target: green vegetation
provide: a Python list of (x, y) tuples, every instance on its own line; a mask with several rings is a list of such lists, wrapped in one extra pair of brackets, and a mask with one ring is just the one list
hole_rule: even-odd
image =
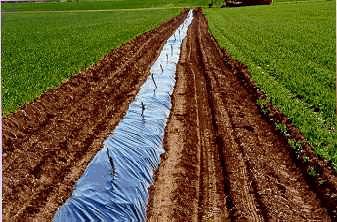
[(309, 169), (307, 171), (308, 175), (312, 177), (316, 177), (318, 174), (317, 170), (313, 167), (309, 167)]
[[(293, 139), (288, 139), (288, 143), (292, 149), (297, 153), (295, 154), (299, 154), (301, 152), (302, 148), (303, 145), (301, 141), (297, 141)], [(309, 157), (305, 156), (304, 157), (305, 160), (303, 161), (307, 162), (309, 159)]]
[(276, 129), (280, 131), (283, 135), (288, 135), (288, 130), (286, 125), (282, 123), (277, 123), (275, 127), (276, 127)]
[(34, 99), (49, 88), (58, 86), (65, 79), (94, 63), (112, 49), (117, 47), (128, 40), (144, 32), (154, 28), (164, 21), (178, 14), (180, 9), (170, 9), (168, 10), (151, 10), (132, 12), (97, 12), (75, 13), (71, 12), (63, 13), (20, 13), (4, 14), (2, 18), (2, 80), (3, 112), (5, 115), (16, 110), (21, 105)]
[(282, 4), (291, 3), (297, 3), (308, 2), (312, 1), (310, 2), (326, 1), (331, 1), (329, 0), (273, 0), (273, 4), (278, 4), (278, 3)]
[(33, 3), (18, 3), (20, 4), (12, 3), (8, 3), (2, 4), (2, 10), (9, 11), (44, 11), (57, 10), (61, 11), (66, 10), (96, 10), (119, 9), (126, 9), (147, 8), (158, 7), (162, 8), (175, 7), (180, 7), (203, 6), (207, 5), (208, 1), (206, 0), (131, 0), (112, 0), (108, 1), (96, 1), (62, 2)]
[[(276, 4), (272, 6), (261, 6), (219, 9), (207, 9), (206, 13), (209, 20), (210, 29), (222, 47), (228, 50), (231, 55), (247, 65), (253, 78), (257, 84), (266, 94), (269, 100), (285, 114), (289, 117), (292, 122), (297, 126), (312, 145), (317, 153), (324, 158), (331, 161), (337, 170), (336, 98), (335, 91), (336, 72), (335, 57), (335, 18), (335, 1), (321, 1), (292, 4)], [(258, 101), (261, 107), (266, 101)]]

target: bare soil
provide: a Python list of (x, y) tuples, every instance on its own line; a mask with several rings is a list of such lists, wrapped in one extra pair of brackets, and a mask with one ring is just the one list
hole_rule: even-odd
[(58, 207), (69, 197), (75, 182), (81, 175), (89, 162), (101, 147), (104, 140), (117, 124), (127, 109), (130, 102), (135, 96), (148, 75), (150, 66), (158, 55), (162, 46), (166, 40), (181, 23), (187, 15), (185, 10), (181, 15), (163, 24), (159, 27), (138, 37), (119, 48), (112, 51), (97, 64), (85, 71), (75, 76), (56, 89), (48, 91), (35, 101), (23, 107), (3, 120), (3, 215), (4, 221), (50, 221)]
[[(148, 221), (270, 221), (334, 221), (336, 206), (336, 175), (328, 169), (324, 169), (326, 183), (331, 184), (328, 188), (321, 190), (308, 177), (307, 170), (299, 160), (294, 157), (293, 150), (289, 146), (285, 137), (275, 130), (271, 116), (282, 119), (282, 115), (273, 110), (272, 115), (266, 116), (261, 113), (256, 101), (260, 94), (250, 81), (245, 67), (229, 58), (225, 51), (221, 49), (209, 33), (206, 19), (199, 10), (196, 14), (186, 40), (183, 44), (181, 57), (177, 69), (177, 80), (173, 98), (173, 106), (164, 141), (166, 151), (156, 175), (155, 184), (151, 187), (148, 208)], [(318, 163), (317, 157), (304, 148), (305, 152)]]
[[(274, 126), (275, 122), (287, 124), (291, 138), (304, 141), (303, 137), (282, 113), (278, 112), (271, 104), (267, 104), (269, 113), (262, 113), (255, 100), (265, 97), (254, 85), (245, 66), (230, 58), (226, 52), (220, 48), (208, 31), (207, 22), (201, 11), (197, 10), (186, 40), (184, 41), (180, 60), (177, 66), (177, 81), (173, 97), (173, 105), (164, 140), (166, 152), (162, 157), (161, 165), (156, 173), (155, 182), (151, 188), (148, 209), (148, 221), (301, 221), (335, 221), (337, 213), (337, 182), (336, 175), (327, 164), (316, 156), (309, 145), (304, 143), (301, 153), (294, 152), (287, 142), (288, 138), (276, 131)], [(86, 166), (101, 147), (103, 141), (119, 122), (148, 75), (150, 66), (158, 55), (163, 44), (186, 16), (186, 11), (179, 16), (163, 24), (158, 28), (142, 35), (110, 53), (97, 64), (70, 79), (59, 87), (49, 91), (32, 103), (26, 105), (3, 120), (3, 221), (50, 221), (57, 209), (71, 194), (74, 184), (82, 174)], [(314, 179), (308, 176), (308, 170), (313, 168), (318, 172)]]

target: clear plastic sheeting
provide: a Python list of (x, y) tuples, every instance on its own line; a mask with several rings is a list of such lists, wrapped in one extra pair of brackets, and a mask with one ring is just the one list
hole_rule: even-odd
[(104, 145), (91, 162), (77, 183), (71, 197), (59, 208), (54, 217), (54, 221), (145, 221), (148, 198), (148, 189), (152, 183), (154, 172), (160, 164), (160, 155), (164, 152), (163, 143), (164, 131), (171, 107), (171, 96), (175, 83), (176, 65), (179, 59), (182, 40), (186, 37), (188, 28), (194, 16), (191, 10), (184, 22), (166, 42), (158, 58), (152, 66), (150, 75), (141, 88), (135, 99), (129, 106), (127, 113), (109, 137), (104, 141)]

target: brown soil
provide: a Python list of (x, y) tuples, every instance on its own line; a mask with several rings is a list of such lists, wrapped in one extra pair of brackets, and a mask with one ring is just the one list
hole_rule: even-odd
[[(324, 170), (326, 177), (331, 189), (320, 190), (307, 176), (306, 168), (293, 156), (293, 151), (289, 146), (285, 137), (275, 130), (272, 122), (262, 114), (256, 103), (258, 96), (257, 90), (249, 80), (249, 76), (237, 71), (246, 68), (229, 58), (225, 51), (221, 50), (208, 32), (207, 22), (203, 15), (198, 11), (190, 28), (187, 39), (183, 44), (182, 53), (177, 69), (177, 79), (176, 86), (173, 96), (173, 106), (164, 141), (166, 150), (159, 168), (154, 185), (150, 188), (150, 197), (148, 207), (148, 221), (223, 221), (227, 220), (240, 221), (329, 221), (334, 220), (334, 210), (337, 206), (332, 198), (336, 198), (336, 177), (332, 172)], [(277, 112), (272, 112), (275, 118)]]
[(150, 66), (154, 61), (164, 43), (187, 15), (184, 11), (181, 15), (163, 24), (158, 28), (142, 35), (110, 53), (95, 66), (75, 76), (56, 89), (48, 91), (39, 98), (3, 120), (3, 213), (4, 221), (50, 221), (58, 207), (67, 199), (73, 188), (74, 182), (78, 179), (89, 162), (100, 148), (103, 141), (116, 125), (127, 109), (130, 102), (135, 96), (148, 74)]
[[(262, 113), (256, 104), (256, 100), (265, 98), (251, 80), (245, 66), (230, 58), (226, 52), (222, 50), (207, 31), (207, 21), (198, 10), (183, 46), (180, 61), (177, 67), (177, 80), (173, 98), (173, 106), (169, 122), (166, 128), (165, 145), (166, 151), (156, 175), (155, 185), (151, 187), (148, 209), (148, 221), (262, 221), (266, 220), (295, 221), (329, 221), (337, 220), (337, 182), (336, 175), (327, 164), (316, 156), (309, 145), (304, 142), (300, 152), (294, 152), (287, 143), (288, 138), (304, 141), (303, 135), (279, 112), (271, 104), (267, 104), (268, 113)], [(56, 89), (48, 91), (35, 101), (3, 120), (3, 213), (4, 221), (50, 221), (58, 207), (69, 197), (74, 185), (91, 159), (101, 147), (102, 142), (118, 123), (147, 76), (151, 64), (158, 54), (164, 42), (178, 26), (186, 16), (185, 12), (176, 18), (171, 20), (152, 31), (140, 36), (112, 52), (90, 69), (75, 76)], [(290, 134), (285, 137), (275, 130), (274, 123), (282, 123), (287, 125)], [(315, 169), (317, 175), (313, 178), (307, 175), (310, 169)]]

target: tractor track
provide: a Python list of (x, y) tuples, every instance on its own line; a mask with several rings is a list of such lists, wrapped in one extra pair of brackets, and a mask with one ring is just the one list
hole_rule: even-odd
[(286, 140), (262, 114), (256, 104), (256, 97), (233, 71), (233, 67), (223, 62), (229, 60), (208, 32), (208, 26), (205, 18), (199, 9), (196, 14), (186, 40), (183, 44), (181, 57), (177, 67), (177, 79), (176, 86), (173, 96), (173, 105), (171, 115), (166, 129), (164, 142), (166, 151), (156, 175), (155, 183), (150, 190), (150, 197), (148, 207), (148, 221), (269, 221), (330, 221), (334, 217), (329, 213), (334, 206), (325, 204), (321, 194), (312, 187), (305, 173), (293, 157), (292, 152)]
[[(256, 104), (256, 89), (249, 86), (249, 74), (237, 73), (236, 69), (240, 69), (240, 64), (230, 59), (208, 32), (207, 22), (200, 9), (196, 10), (193, 22), (183, 43), (180, 60), (177, 65), (176, 84), (172, 100), (173, 106), (165, 132), (164, 145), (166, 152), (162, 157), (160, 166), (156, 173), (154, 185), (150, 189), (147, 215), (148, 221), (305, 221), (333, 221), (337, 213), (336, 176), (327, 168), (321, 168), (321, 178), (326, 182), (322, 186), (310, 182), (306, 173), (307, 168), (298, 163), (284, 137), (277, 131), (270, 120), (270, 116), (263, 116)], [(73, 77), (57, 88), (48, 91), (35, 101), (23, 107), (3, 120), (3, 221), (50, 221), (58, 207), (68, 198), (75, 184), (92, 158), (102, 146), (102, 142), (117, 125), (148, 75), (150, 66), (158, 55), (164, 42), (181, 23), (187, 15), (186, 11), (179, 16), (140, 36), (110, 53), (97, 64)], [(318, 167), (320, 161), (307, 146), (303, 150)], [(289, 128), (295, 132), (296, 128)]]
[(166, 40), (184, 19), (187, 15), (186, 11), (179, 16), (163, 24), (158, 28), (144, 34), (108, 54), (97, 64), (85, 71), (73, 77), (56, 89), (48, 91), (35, 101), (26, 105), (20, 110), (3, 119), (3, 216), (5, 221), (50, 221), (58, 207), (68, 198), (75, 182), (80, 176), (91, 159), (101, 147), (103, 141), (118, 123), (127, 109), (130, 102), (134, 98), (140, 87), (147, 77), (150, 66), (156, 58), (162, 46)]

